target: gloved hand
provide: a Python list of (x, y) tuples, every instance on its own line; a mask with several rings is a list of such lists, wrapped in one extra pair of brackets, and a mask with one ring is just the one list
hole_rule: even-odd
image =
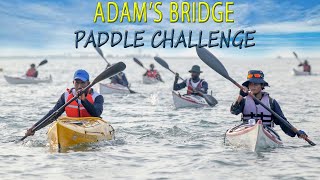
[(297, 134), (299, 138), (300, 138), (304, 139), (308, 137), (308, 136), (303, 130), (299, 130)]
[(176, 73), (175, 76), (175, 80), (176, 82), (179, 78), (179, 73)]
[(33, 125), (30, 129), (29, 128), (25, 134), (27, 136), (32, 136), (36, 133), (31, 130), (35, 127)]
[(249, 94), (245, 92), (241, 90), (240, 90), (239, 95), (243, 97), (245, 97)]

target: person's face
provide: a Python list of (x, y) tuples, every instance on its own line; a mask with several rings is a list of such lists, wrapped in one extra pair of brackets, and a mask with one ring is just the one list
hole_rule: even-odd
[(193, 72), (191, 74), (192, 79), (196, 79), (199, 78), (200, 74), (201, 73), (197, 73)]
[(152, 71), (154, 68), (155, 67), (151, 65), (150, 67)]
[(262, 90), (262, 85), (260, 84), (258, 84), (250, 82), (249, 85), (249, 89), (253, 94), (257, 94), (261, 92)]
[(83, 81), (79, 79), (77, 79), (73, 81), (74, 87), (76, 91), (81, 90), (79, 89), (83, 89), (88, 86), (90, 82), (88, 81)]

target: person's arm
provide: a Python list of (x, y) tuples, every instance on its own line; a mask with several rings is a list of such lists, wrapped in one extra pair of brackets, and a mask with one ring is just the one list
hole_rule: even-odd
[(175, 82), (174, 80), (173, 90), (177, 91), (178, 90), (182, 89), (186, 87), (186, 80), (182, 81), (184, 82), (178, 83), (177, 84), (179, 77), (179, 75), (176, 75)]
[[(56, 111), (65, 104), (64, 93), (63, 93), (53, 108), (41, 119), (36, 123), (35, 122), (34, 127), (38, 125), (39, 124), (53, 113)], [(65, 110), (61, 111), (57, 114), (55, 118), (53, 118), (49, 121), (46, 123), (42, 125), (42, 128), (50, 124), (54, 121), (65, 112), (63, 111)]]
[(35, 71), (34, 77), (36, 77), (37, 79), (38, 75), (38, 71)]
[(144, 76), (146, 76), (148, 72), (147, 70), (143, 75)]
[[(284, 125), (286, 124), (283, 124), (280, 120), (279, 121), (276, 117), (272, 116), (272, 119), (274, 119), (274, 123), (278, 125), (280, 125), (281, 128), (288, 136), (295, 137), (296, 133), (294, 132), (289, 128)], [(273, 99), (273, 108), (272, 110), (285, 120), (288, 122), (282, 111), (280, 106), (277, 101)]]
[(100, 95), (96, 97), (94, 101), (94, 104), (91, 104), (87, 99), (83, 100), (81, 100), (82, 105), (83, 105), (90, 115), (94, 117), (100, 117), (103, 111), (103, 107), (104, 99), (102, 95)]
[(128, 84), (129, 84), (125, 74), (123, 74), (123, 78), (122, 81), (123, 79), (123, 84), (124, 86), (128, 86)]
[(204, 93), (207, 94), (208, 87), (208, 83), (205, 81), (203, 81), (202, 84), (202, 88), (199, 89)]
[(241, 97), (240, 101), (238, 97), (238, 100), (236, 102), (231, 105), (230, 112), (235, 115), (237, 115), (243, 112), (243, 111), (245, 104), (245, 100), (241, 95)]

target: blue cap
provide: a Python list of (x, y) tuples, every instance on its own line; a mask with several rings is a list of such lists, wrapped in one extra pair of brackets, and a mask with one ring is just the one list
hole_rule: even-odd
[(89, 81), (89, 76), (88, 72), (82, 69), (77, 70), (74, 74), (74, 80), (79, 79), (83, 81)]

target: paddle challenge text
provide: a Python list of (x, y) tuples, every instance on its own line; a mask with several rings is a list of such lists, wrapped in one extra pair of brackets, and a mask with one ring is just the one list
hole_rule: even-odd
[[(115, 2), (97, 3), (93, 20), (94, 23), (113, 23), (113, 28), (118, 25), (121, 29), (121, 23), (126, 23), (128, 24), (137, 23), (143, 27), (143, 23), (161, 23), (163, 19), (168, 19), (172, 24), (177, 23), (186, 23), (186, 27), (192, 23), (196, 23), (200, 25), (203, 23), (234, 23), (234, 19), (230, 17), (235, 12), (232, 10), (233, 2), (224, 2), (218, 1), (210, 5), (208, 2), (181, 2), (180, 4), (176, 2), (170, 2), (169, 7), (169, 11), (162, 6), (162, 2), (133, 2), (130, 4), (124, 1), (121, 7)], [(140, 30), (132, 32), (125, 30), (124, 32), (118, 31), (99, 31), (95, 33), (92, 29), (89, 33), (83, 30), (75, 31), (75, 48), (79, 47), (80, 42), (84, 42), (83, 47), (86, 48), (89, 44), (100, 47), (104, 45), (109, 41), (111, 48), (122, 43), (124, 48), (132, 47), (135, 48), (145, 46), (146, 39), (150, 40), (150, 46), (154, 48), (160, 47), (164, 48), (168, 47), (175, 48), (182, 46), (186, 48), (199, 47), (218, 47), (222, 48), (223, 44), (228, 48), (231, 46), (241, 49), (255, 46), (255, 43), (248, 43), (255, 38), (252, 36), (256, 31), (249, 31), (239, 30), (234, 33), (230, 28), (225, 32), (220, 30), (210, 31), (196, 31), (198, 32), (170, 29), (172, 30), (158, 30), (146, 33), (146, 30)], [(152, 22), (148, 18), (152, 13)], [(170, 17), (166, 18), (165, 13)]]

